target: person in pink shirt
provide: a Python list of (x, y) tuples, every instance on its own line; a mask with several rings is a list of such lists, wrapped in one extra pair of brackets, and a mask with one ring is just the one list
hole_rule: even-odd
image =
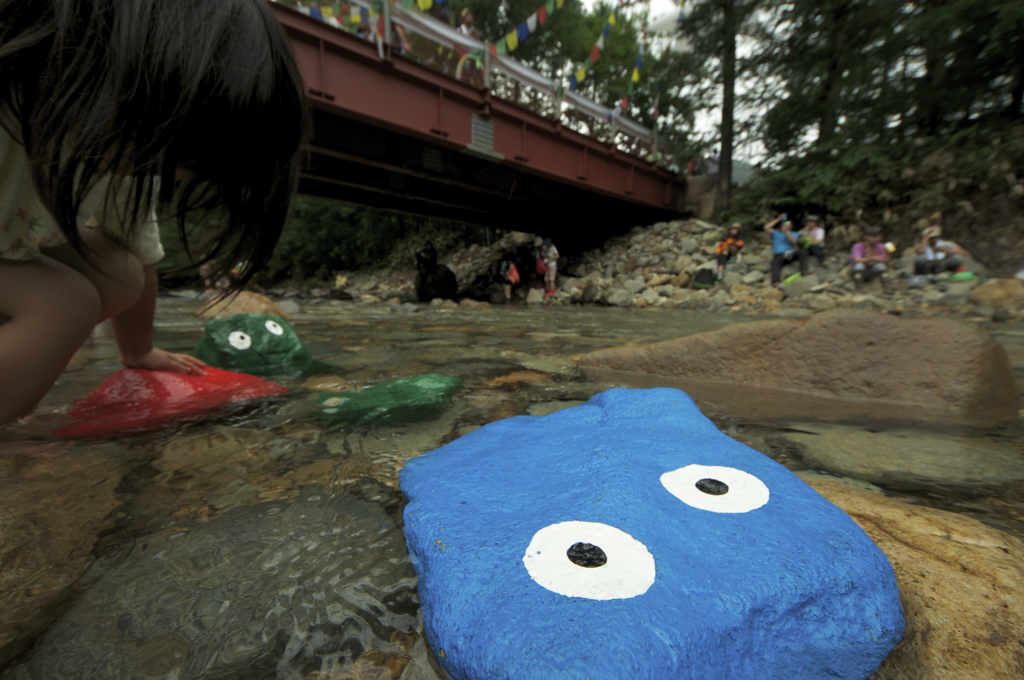
[(882, 229), (878, 226), (870, 226), (864, 230), (863, 239), (852, 246), (851, 251), (851, 276), (858, 287), (863, 283), (877, 278), (881, 278), (883, 286), (888, 293), (888, 281), (886, 276), (888, 268), (888, 252), (882, 241)]

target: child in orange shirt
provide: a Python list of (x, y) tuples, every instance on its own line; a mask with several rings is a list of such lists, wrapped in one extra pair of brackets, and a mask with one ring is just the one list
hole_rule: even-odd
[(744, 245), (744, 241), (739, 237), (741, 226), (739, 223), (733, 223), (729, 228), (725, 239), (719, 242), (716, 247), (717, 260), (718, 264), (717, 279), (722, 280), (724, 276), (725, 265), (737, 256)]

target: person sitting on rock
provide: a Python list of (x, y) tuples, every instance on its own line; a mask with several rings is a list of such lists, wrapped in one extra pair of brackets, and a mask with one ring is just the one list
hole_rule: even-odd
[(864, 283), (880, 277), (884, 288), (887, 293), (889, 289), (887, 277), (888, 250), (882, 240), (882, 229), (878, 226), (869, 226), (864, 232), (862, 240), (854, 244), (851, 249), (851, 276), (858, 287)]
[(458, 283), (455, 275), (447, 265), (437, 263), (438, 254), (436, 248), (429, 240), (422, 250), (416, 253), (416, 267), (417, 271), (414, 284), (418, 300), (422, 302), (429, 302), (435, 298), (448, 299), (455, 299), (458, 292)]
[(741, 224), (737, 222), (733, 222), (730, 226), (727, 232), (726, 238), (716, 245), (716, 251), (718, 267), (717, 274), (717, 280), (723, 280), (725, 267), (729, 262), (735, 262), (736, 259), (744, 245), (744, 241), (740, 237)]
[(782, 270), (785, 265), (799, 259), (800, 274), (804, 276), (808, 274), (808, 252), (800, 247), (796, 236), (792, 233), (793, 223), (787, 219), (787, 215), (783, 213), (765, 226), (765, 230), (771, 235), (773, 258), (771, 264), (771, 280), (772, 284), (780, 283)]
[(922, 236), (915, 250), (914, 267), (916, 275), (934, 275), (944, 271), (957, 271), (964, 263), (963, 257), (969, 254), (966, 250), (952, 241), (941, 239), (942, 227), (938, 225), (932, 225), (922, 231)]
[(824, 249), (825, 231), (821, 223), (821, 219), (816, 215), (809, 215), (806, 219), (804, 227), (799, 231), (798, 241), (801, 247), (817, 259), (820, 264), (825, 264), (825, 253)]

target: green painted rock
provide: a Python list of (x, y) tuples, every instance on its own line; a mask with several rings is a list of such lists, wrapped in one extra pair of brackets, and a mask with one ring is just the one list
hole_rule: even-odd
[(440, 415), (449, 405), (453, 396), (461, 388), (462, 380), (431, 373), (380, 383), (363, 389), (340, 393), (323, 394), (318, 400), (321, 422), (326, 426), (346, 424), (355, 425), (378, 425), (386, 422), (391, 424), (429, 419)]
[(314, 360), (290, 324), (280, 317), (266, 314), (237, 314), (226, 318), (212, 320), (207, 324), (204, 337), (198, 342), (193, 352), (194, 356), (215, 367), (260, 376), (287, 375), (306, 375), (334, 370), (334, 366)]

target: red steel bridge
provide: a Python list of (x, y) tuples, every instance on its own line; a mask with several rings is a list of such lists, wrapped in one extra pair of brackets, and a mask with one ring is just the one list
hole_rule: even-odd
[[(434, 45), (451, 44), (455, 57), (478, 44), (484, 65), (469, 78), (466, 60), (462, 58), (452, 78), (430, 61), (402, 56), (394, 29), (369, 40), (272, 1), (269, 5), (291, 39), (314, 116), (309, 161), (300, 181), (300, 193), (414, 214), (573, 239), (577, 244), (680, 215), (685, 186), (681, 176), (644, 159), (653, 140), (650, 131), (623, 117), (609, 130), (607, 110), (572, 93), (559, 97), (544, 115), (496, 97), (496, 78), (518, 91), (518, 83), (553, 93), (551, 83), (507, 56), (492, 56), (487, 47), (426, 16), (392, 7), (380, 18), (380, 26), (396, 24), (407, 46), (410, 35)], [(446, 47), (431, 47), (440, 54)]]

